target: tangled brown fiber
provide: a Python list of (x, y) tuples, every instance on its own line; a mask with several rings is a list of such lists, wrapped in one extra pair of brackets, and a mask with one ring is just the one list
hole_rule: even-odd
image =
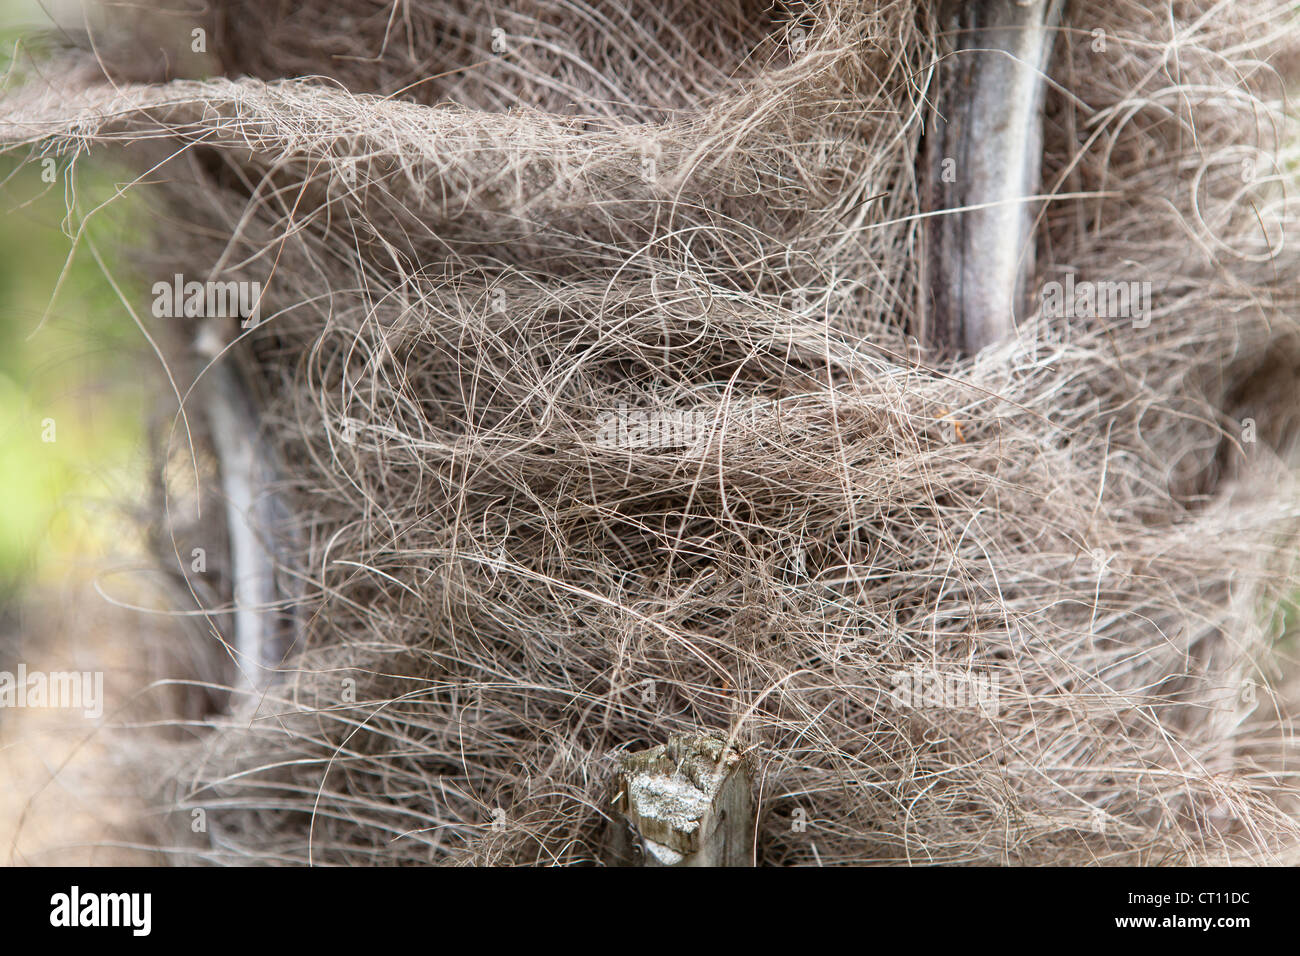
[[(1014, 341), (961, 361), (930, 354), (916, 340), (920, 211), (915, 173), (935, 60), (936, 19), (928, 3), (831, 0), (800, 7), (689, 0), (226, 3), (202, 20), (181, 12), (138, 14), (209, 31), (202, 63), (135, 49), (139, 28), (95, 23), (84, 46), (37, 60), (6, 97), (0, 137), (36, 157), (112, 147), (133, 160), (159, 215), (159, 243), (140, 259), (142, 276), (262, 282), (261, 320), (223, 353), (250, 388), (291, 521), (265, 533), (290, 545), (280, 606), (296, 637), (277, 682), (142, 748), (167, 790), (157, 845), (181, 859), (221, 862), (573, 864), (601, 860), (614, 755), (701, 729), (725, 732), (757, 759), (760, 864), (1273, 862), (1294, 859), (1299, 835), (1290, 700), (1270, 689), (1286, 672), (1277, 607), (1291, 586), (1300, 504), (1289, 461), (1297, 425), (1297, 121), (1285, 98), (1298, 30), (1296, 4), (1262, 0), (1093, 5), (1069, 12), (1056, 47), (1047, 112), (1037, 280), (1150, 280), (1150, 321), (1033, 315)], [(202, 445), (203, 362), (189, 352), (186, 320), (151, 320), (145, 300), (133, 304), (163, 349), (195, 440)], [(901, 706), (893, 694), (899, 672), (986, 677), (998, 688), (995, 707)], [(221, 531), (172, 522), (163, 551), (168, 563)], [(229, 582), (189, 641), (229, 639)], [(241, 661), (163, 682), (229, 687)], [(609, 440), (628, 408), (660, 441)], [(167, 440), (170, 468), (189, 467), (180, 416)], [(190, 832), (193, 808), (206, 811), (208, 833)]]

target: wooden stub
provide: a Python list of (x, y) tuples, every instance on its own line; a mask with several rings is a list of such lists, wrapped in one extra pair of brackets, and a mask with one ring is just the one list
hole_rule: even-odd
[(617, 865), (671, 866), (753, 866), (753, 825), (752, 764), (718, 734), (672, 736), (666, 744), (622, 757), (614, 785), (614, 807), (621, 820), (616, 823), (611, 834), (611, 862)]
[(1033, 221), (1040, 205), (1027, 199), (1040, 191), (1044, 78), (1064, 0), (943, 0), (938, 7), (943, 51), (936, 68), (933, 112), (927, 124), (921, 174), (923, 211), (965, 210), (927, 218), (921, 258), (921, 343), (941, 354), (972, 354), (1013, 336), (1026, 305), (1024, 285), (1034, 266)]
[(288, 532), (290, 511), (273, 490), (280, 481), (272, 453), (261, 439), (257, 411), (244, 380), (233, 366), (233, 357), (227, 354), (229, 341), (238, 333), (233, 320), (206, 319), (194, 343), (195, 352), (206, 364), (201, 402), (208, 415), (212, 444), (218, 460), (226, 511), (230, 553), (235, 661), (243, 686), (261, 691), (268, 685), (290, 646), (275, 606), (280, 597), (276, 568), (287, 564), (286, 542), (275, 538)]

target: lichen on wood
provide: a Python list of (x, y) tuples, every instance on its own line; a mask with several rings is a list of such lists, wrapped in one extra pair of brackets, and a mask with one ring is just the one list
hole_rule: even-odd
[(614, 805), (622, 820), (615, 822), (612, 856), (615, 863), (660, 866), (753, 866), (753, 827), (752, 762), (722, 735), (707, 733), (698, 735), (674, 735), (666, 744), (623, 756), (616, 778)]

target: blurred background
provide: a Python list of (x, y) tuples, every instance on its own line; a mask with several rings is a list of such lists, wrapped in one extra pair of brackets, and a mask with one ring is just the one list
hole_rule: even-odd
[[(144, 226), (120, 171), (94, 155), (43, 162), (38, 156), (0, 156), (0, 408), (0, 671), (13, 672), (20, 662), (30, 670), (105, 670), (129, 674), (132, 662), (108, 659), (127, 642), (105, 639), (141, 627), (159, 627), (161, 618), (130, 609), (150, 605), (141, 512), (150, 476), (147, 430), (158, 405), (158, 365), (121, 297), (141, 301), (127, 271), (120, 268), (121, 251)], [(58, 710), (0, 708), (0, 861), (7, 863), (127, 862), (130, 843), (112, 839), (114, 825), (139, 808), (103, 798), (101, 786), (127, 793), (124, 783), (103, 779), (115, 762), (94, 721)], [(28, 0), (0, 0), (0, 57), (9, 75), (20, 38), (51, 27), (50, 6)]]

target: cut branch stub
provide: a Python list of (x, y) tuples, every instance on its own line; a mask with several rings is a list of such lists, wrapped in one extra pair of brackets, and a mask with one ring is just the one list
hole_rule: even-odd
[(297, 634), (286, 635), (276, 607), (281, 595), (277, 583), (277, 567), (285, 567), (294, 542), (281, 540), (290, 533), (289, 509), (274, 490), (281, 481), (272, 454), (262, 439), (252, 396), (227, 351), (234, 329), (222, 330), (223, 320), (209, 319), (204, 322), (194, 344), (198, 356), (206, 363), (204, 397), (214, 449), (219, 463), (229, 536), (235, 661), (242, 687), (264, 690)]
[(1043, 102), (1046, 70), (1064, 0), (944, 0), (940, 7), (941, 30), (949, 45), (937, 64), (933, 112), (927, 125), (922, 173), (924, 212), (939, 214), (925, 220), (925, 240), (921, 257), (921, 342), (942, 353), (974, 354), (1013, 335), (1024, 306), (1024, 285), (1034, 266), (1033, 220), (1039, 204), (1027, 200), (1040, 190)]
[(625, 821), (615, 823), (611, 851), (613, 862), (624, 865), (671, 866), (753, 866), (753, 807), (751, 762), (719, 734), (671, 736), (667, 744), (623, 756), (616, 775), (614, 805)]

